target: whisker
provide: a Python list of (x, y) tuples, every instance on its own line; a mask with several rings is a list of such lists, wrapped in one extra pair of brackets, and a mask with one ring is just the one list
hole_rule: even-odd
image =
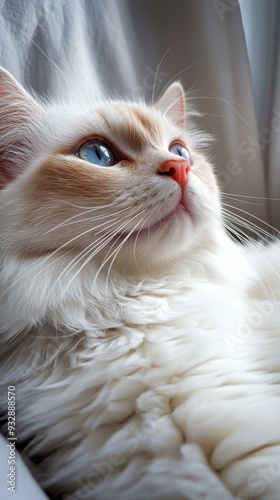
[[(75, 215), (71, 217), (65, 221), (52, 228), (43, 235), (45, 235), (50, 233), (57, 229), (73, 224), (74, 224), (86, 221), (94, 221), (104, 219), (110, 217), (112, 217), (112, 214), (108, 214), (98, 215), (91, 217), (85, 218), (74, 221), (72, 220), (76, 218), (92, 211), (92, 209), (90, 209), (86, 211)], [(129, 209), (129, 207), (127, 207), (123, 209), (116, 212), (114, 212), (114, 216), (125, 211)]]
[[(111, 258), (115, 251), (111, 254), (108, 253), (111, 251), (112, 247), (110, 248), (106, 254), (100, 267), (99, 268), (95, 278), (95, 282), (99, 274), (102, 269), (106, 264), (110, 258)], [(130, 222), (134, 219), (142, 214), (145, 210), (144, 208), (140, 213), (137, 214), (132, 218), (128, 221)], [(125, 237), (124, 242), (125, 243), (130, 235), (134, 232), (135, 228), (134, 228), (129, 232), (127, 237)], [(122, 231), (118, 238), (116, 239), (119, 239), (122, 235), (123, 237), (124, 232)]]
[[(102, 247), (98, 244), (101, 242), (103, 246), (109, 241), (113, 238), (115, 233), (111, 234), (112, 233), (105, 233), (98, 238), (92, 242), (74, 257), (71, 261), (63, 270), (55, 282), (51, 290), (52, 291), (64, 275), (69, 273), (74, 266), (75, 265), (79, 262), (95, 248), (101, 249)], [(106, 228), (111, 227), (114, 225), (118, 224), (119, 220), (117, 220), (112, 223)]]
[[(274, 293), (268, 279), (263, 271), (262, 267), (260, 266), (256, 260), (255, 259), (255, 264), (256, 266), (263, 278), (266, 282), (270, 291), (270, 294), (269, 292), (261, 281), (259, 276), (257, 276), (257, 280), (264, 294), (268, 301), (275, 300), (271, 298), (274, 297)], [(263, 255), (263, 254), (259, 249), (255, 241), (252, 241), (242, 230), (240, 235), (238, 230), (238, 235), (245, 244), (250, 247), (251, 246), (255, 253), (256, 252), (262, 259)], [(228, 224), (228, 229), (234, 233), (235, 231), (235, 226), (231, 223)], [(273, 271), (279, 278), (280, 276), (271, 265), (267, 262), (267, 264), (272, 271)], [(251, 257), (254, 258), (254, 254), (251, 254)], [(276, 320), (276, 315), (275, 318)]]
[(222, 193), (224, 192), (220, 193), (224, 196), (230, 197), (234, 196), (235, 197), (245, 198), (258, 199), (268, 201), (280, 201), (280, 198), (265, 197), (253, 196), (239, 194), (229, 193)]
[[(63, 244), (55, 250), (42, 259), (41, 261), (37, 262), (37, 266), (38, 272), (32, 276), (35, 280), (40, 274), (45, 273), (46, 270), (57, 262), (62, 259), (74, 249), (70, 249), (59, 256), (53, 260), (53, 256), (64, 249), (70, 244), (77, 240), (88, 233), (93, 232), (94, 228), (91, 228), (81, 233), (80, 233)], [(9, 290), (13, 285), (22, 281), (22, 276), (18, 275), (20, 276), (10, 284), (4, 291), (0, 296), (1, 299)], [(116, 217), (116, 221), (111, 224), (119, 222)], [(95, 228), (96, 230), (100, 225)], [(50, 261), (47, 265), (45, 264)]]
[[(244, 200), (241, 200), (236, 197), (230, 197), (229, 199), (236, 202), (240, 203), (253, 205), (256, 206), (262, 206), (262, 203), (256, 203)], [(225, 197), (225, 199), (228, 199), (228, 197), (222, 193), (220, 193), (222, 201)]]
[(133, 250), (133, 256), (135, 263), (139, 269), (138, 263), (137, 265), (136, 252), (136, 247), (137, 243), (140, 233), (143, 228), (144, 225), (148, 220), (150, 216), (150, 213), (147, 217), (143, 217), (143, 222), (137, 232), (134, 243)]
[[(122, 224), (117, 229), (114, 233), (105, 235), (105, 239), (103, 240), (101, 245), (97, 246), (97, 250), (96, 248), (93, 253), (89, 253), (91, 249), (86, 252), (91, 254), (86, 259), (76, 273), (72, 276), (71, 280), (67, 283), (67, 286), (64, 292), (66, 291), (77, 276), (93, 257), (117, 235), (119, 234), (120, 230), (124, 228), (135, 218), (139, 216), (139, 214), (137, 214), (131, 219), (127, 220)], [(83, 252), (83, 255), (76, 261), (75, 265), (82, 260), (85, 256), (84, 251), (79, 254), (80, 256)], [(95, 283), (100, 271), (103, 266), (101, 266), (95, 276)], [(61, 279), (63, 273), (64, 276), (66, 270), (69, 268), (69, 264), (60, 276), (59, 279)], [(57, 280), (56, 284), (59, 281)], [(72, 264), (72, 260), (71, 262), (70, 264)], [(96, 242), (93, 243), (96, 244)]]
[(143, 221), (143, 217), (141, 220), (136, 223), (134, 227), (123, 240), (119, 245), (102, 265), (103, 267), (103, 264), (105, 265), (107, 261), (111, 258), (112, 258), (112, 260), (110, 264), (107, 272), (106, 283), (106, 290), (108, 286), (109, 276), (110, 272), (114, 262), (117, 256), (120, 252), (120, 251), (128, 239), (135, 231), (138, 226)]
[(233, 110), (236, 114), (248, 128), (250, 131), (250, 132), (254, 134), (255, 131), (252, 128), (249, 124), (236, 109), (232, 106), (230, 102), (223, 98), (218, 96), (199, 96), (195, 97), (190, 97), (189, 100), (209, 99), (216, 100), (220, 101), (228, 105), (229, 108)]
[(279, 234), (279, 231), (275, 228), (269, 224), (258, 217), (238, 207), (233, 206), (229, 204), (224, 204), (227, 206), (245, 214), (251, 217), (265, 225), (271, 229), (272, 229), (272, 231), (278, 234)]
[[(157, 77), (161, 63), (162, 63), (165, 57), (169, 51), (171, 47), (168, 47), (168, 48), (160, 60), (159, 64), (157, 66), (154, 80), (153, 84), (152, 95), (152, 103), (154, 102), (155, 88)], [(159, 88), (159, 86), (161, 82), (159, 82), (158, 86)]]
[(185, 71), (186, 71), (191, 68), (199, 64), (200, 64), (206, 60), (203, 59), (198, 61), (197, 61), (189, 65), (180, 71), (172, 77), (164, 87), (160, 94), (158, 99), (160, 99), (164, 93), (166, 89), (171, 83), (172, 82), (181, 74)]
[(242, 227), (246, 228), (254, 234), (259, 238), (266, 241), (270, 240), (275, 241), (277, 241), (277, 238), (275, 237), (270, 233), (269, 233), (253, 223), (253, 222), (247, 220), (238, 214), (234, 214), (230, 211), (224, 208), (223, 211), (225, 215), (227, 218), (229, 217)]
[[(114, 203), (107, 203), (104, 205), (103, 205), (92, 207), (77, 205), (65, 200), (59, 200), (61, 204), (62, 204), (68, 205), (75, 208), (84, 209), (88, 209), (93, 211), (96, 210), (103, 208), (113, 207), (118, 202)], [(104, 197), (97, 197), (95, 196), (93, 201), (96, 203), (98, 201), (102, 201), (107, 199)]]
[(22, 29), (20, 30), (27, 39), (44, 55), (49, 61), (60, 73), (63, 77), (78, 94), (81, 95), (81, 91), (79, 87), (75, 85), (74, 84), (73, 82), (67, 75), (53, 60), (34, 40), (24, 31)]
[[(236, 231), (234, 226), (232, 222), (227, 221), (224, 227), (228, 226), (229, 230), (237, 235), (247, 246), (251, 246), (253, 248), (254, 252), (258, 254), (263, 259), (263, 253), (258, 247), (258, 243), (250, 238), (247, 234), (243, 232), (240, 228)], [(257, 281), (258, 281), (263, 291), (264, 295), (269, 300), (271, 300), (271, 295), (274, 296), (273, 291), (267, 277), (266, 276), (261, 267), (255, 259), (255, 264), (263, 278), (267, 283), (268, 287), (271, 293), (270, 295), (264, 286), (265, 285), (261, 282), (259, 277), (257, 277)], [(271, 270), (280, 278), (280, 275), (275, 268), (275, 263), (273, 268), (268, 261), (265, 262)], [(265, 251), (269, 254), (272, 253), (268, 246)], [(250, 256), (254, 259), (254, 254)], [(239, 226), (241, 221), (238, 221)], [(280, 267), (278, 264), (278, 270)], [(279, 242), (277, 239), (275, 241)]]

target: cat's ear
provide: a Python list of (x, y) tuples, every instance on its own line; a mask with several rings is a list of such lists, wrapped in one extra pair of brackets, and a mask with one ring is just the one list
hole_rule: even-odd
[(12, 76), (4, 69), (0, 67), (0, 187), (13, 180), (24, 167), (27, 158), (30, 154), (32, 138), (29, 127), (34, 122), (34, 118), (42, 113), (42, 109), (37, 103)]
[(156, 108), (162, 112), (166, 116), (174, 123), (181, 128), (184, 128), (185, 124), (185, 95), (184, 90), (182, 86), (179, 82), (173, 82), (167, 89), (160, 98), (156, 104)]

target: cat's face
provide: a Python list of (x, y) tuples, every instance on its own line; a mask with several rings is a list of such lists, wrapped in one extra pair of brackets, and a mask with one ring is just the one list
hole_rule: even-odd
[(0, 79), (0, 127), (1, 137), (0, 142), (2, 189), (0, 193), (1, 220), (0, 229), (8, 246), (25, 258), (33, 258), (53, 252), (80, 253), (81, 262), (86, 259), (99, 263), (110, 262), (141, 265), (148, 261), (155, 264), (173, 259), (189, 249), (215, 225), (219, 224), (220, 210), (219, 195), (212, 169), (198, 149), (194, 132), (185, 125), (185, 106), (183, 90), (179, 84), (171, 85), (154, 108), (138, 103), (114, 102), (96, 104), (81, 102), (41, 107), (6, 73), (2, 71)]

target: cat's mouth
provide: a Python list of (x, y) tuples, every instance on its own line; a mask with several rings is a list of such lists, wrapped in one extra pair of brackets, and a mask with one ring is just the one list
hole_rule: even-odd
[(155, 222), (151, 221), (146, 227), (138, 231), (138, 235), (141, 234), (150, 234), (154, 232), (162, 229), (170, 225), (174, 225), (177, 222), (181, 222), (183, 223), (186, 219), (186, 215), (191, 219), (191, 214), (189, 208), (186, 203), (182, 200), (180, 200), (176, 207), (159, 220)]
[(186, 203), (181, 199), (173, 209), (161, 218), (153, 223), (154, 217), (153, 213), (151, 218), (148, 217), (145, 227), (140, 228), (138, 227), (133, 231), (123, 231), (116, 235), (117, 240), (125, 238), (125, 239), (130, 238), (136, 237), (137, 239), (142, 236), (150, 236), (155, 233), (164, 229), (170, 229), (174, 228), (175, 224), (181, 224), (182, 225), (186, 223), (186, 218), (192, 219), (191, 213)]

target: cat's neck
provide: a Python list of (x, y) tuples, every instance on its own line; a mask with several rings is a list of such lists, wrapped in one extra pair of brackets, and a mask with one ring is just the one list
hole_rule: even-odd
[(55, 323), (63, 324), (66, 311), (76, 311), (77, 324), (73, 327), (78, 328), (80, 310), (110, 307), (110, 303), (115, 303), (123, 297), (128, 296), (146, 295), (178, 294), (201, 281), (236, 288), (239, 292), (247, 286), (251, 271), (241, 246), (234, 243), (224, 232), (214, 231), (207, 239), (180, 257), (165, 264), (161, 263), (151, 268), (135, 266), (132, 273), (132, 266), (121, 265), (114, 267), (109, 263), (101, 268), (90, 261), (73, 266), (74, 256), (70, 255), (47, 257), (35, 260), (18, 260), (14, 257), (6, 264), (2, 282), (3, 289), (8, 289), (8, 293), (1, 297), (1, 310), (5, 311), (0, 330), (17, 332), (43, 321), (47, 316)]

